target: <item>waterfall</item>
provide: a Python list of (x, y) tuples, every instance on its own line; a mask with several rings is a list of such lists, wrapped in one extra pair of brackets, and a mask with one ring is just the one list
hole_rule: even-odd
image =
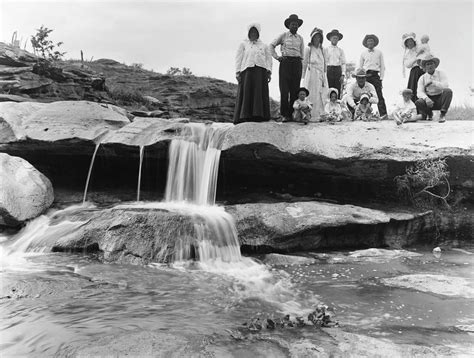
[(140, 146), (139, 149), (139, 167), (138, 174), (137, 193), (137, 200), (135, 201), (139, 202), (140, 200), (141, 181), (142, 175), (142, 167), (144, 152), (144, 146)]
[(90, 165), (86, 181), (83, 198), (83, 205), (86, 201), (88, 188), (91, 175), (97, 152), (99, 148), (100, 144), (101, 143), (97, 143), (94, 150)]
[[(170, 143), (168, 172), (165, 196), (165, 203), (180, 203), (173, 209), (192, 215), (195, 219), (196, 243), (193, 244), (195, 257), (202, 262), (216, 259), (226, 262), (241, 261), (240, 247), (234, 221), (231, 215), (227, 214), (222, 208), (215, 205), (218, 171), (222, 144), (227, 130), (232, 125), (222, 124), (208, 125), (193, 123), (187, 125), (184, 130), (184, 139), (174, 140)], [(179, 261), (191, 258), (192, 250), (189, 243), (181, 242), (178, 237), (175, 248), (175, 259)]]

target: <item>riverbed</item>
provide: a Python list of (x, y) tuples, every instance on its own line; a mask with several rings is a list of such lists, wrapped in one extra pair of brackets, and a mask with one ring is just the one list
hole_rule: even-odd
[[(282, 262), (268, 260), (264, 257), (243, 257), (241, 262), (231, 264), (218, 261), (202, 263), (189, 261), (172, 264), (130, 265), (104, 264), (89, 255), (60, 253), (30, 254), (2, 257), (0, 307), (2, 319), (0, 329), (0, 351), (3, 357), (25, 356), (46, 357), (106, 356), (213, 357), (247, 357), (412, 356), (469, 356), (474, 350), (474, 279), (473, 272), (474, 256), (469, 248), (432, 252), (430, 248), (417, 248), (410, 251), (373, 249), (350, 252), (304, 253), (308, 260), (301, 264), (291, 264), (291, 258)], [(318, 304), (328, 305), (340, 327), (322, 328), (313, 326), (276, 328), (250, 332), (244, 323), (254, 318), (276, 319), (287, 314), (306, 317)]]

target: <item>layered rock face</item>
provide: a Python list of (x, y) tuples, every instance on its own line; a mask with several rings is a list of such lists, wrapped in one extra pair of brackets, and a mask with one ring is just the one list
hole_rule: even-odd
[(16, 226), (29, 219), (33, 219), (50, 207), (54, 199), (53, 188), (48, 178), (38, 171), (30, 164), (22, 158), (10, 156), (4, 153), (0, 153), (0, 225)]

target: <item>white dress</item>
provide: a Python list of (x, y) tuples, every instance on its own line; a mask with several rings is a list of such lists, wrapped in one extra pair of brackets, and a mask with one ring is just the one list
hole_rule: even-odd
[(328, 86), (325, 68), (325, 60), (322, 47), (318, 48), (310, 46), (305, 49), (303, 64), (303, 74), (304, 72), (303, 86), (309, 90), (308, 100), (313, 104), (312, 117), (312, 121), (318, 121), (320, 117), (324, 112), (324, 106), (328, 96), (327, 97)]

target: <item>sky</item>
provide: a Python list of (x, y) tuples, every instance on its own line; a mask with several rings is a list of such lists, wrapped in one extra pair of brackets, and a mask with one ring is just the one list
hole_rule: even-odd
[[(355, 1), (343, 0), (321, 1), (224, 1), (94, 0), (0, 0), (0, 41), (10, 42), (13, 32), (17, 30), (18, 38), (28, 43), (26, 49), (32, 50), (28, 40), (41, 25), (55, 30), (50, 34), (52, 41), (64, 43), (62, 50), (67, 52), (65, 58), (79, 58), (82, 49), (86, 59), (110, 58), (127, 64), (140, 63), (146, 68), (163, 73), (170, 67), (189, 67), (195, 75), (214, 77), (236, 83), (234, 61), (236, 51), (240, 43), (246, 36), (247, 24), (259, 22), (262, 28), (260, 39), (267, 44), (286, 30), (282, 22), (293, 12), (305, 21), (298, 31), (308, 42), (311, 30), (315, 27), (323, 28), (325, 34), (335, 28), (345, 35), (339, 45), (344, 49), (348, 61), (358, 62), (362, 50), (362, 38), (369, 33), (375, 33), (380, 39), (379, 49), (383, 52), (387, 69), (384, 81), (384, 94), (389, 104), (396, 102), (400, 92), (405, 87), (408, 79), (402, 77), (402, 63), (403, 51), (401, 39), (403, 33), (415, 32), (418, 38), (425, 34), (429, 34), (432, 52), (441, 59), (439, 69), (446, 73), (454, 93), (454, 103), (461, 105), (466, 104), (473, 105), (473, 97), (469, 96), (469, 87), (474, 85), (473, 60), (474, 55), (473, 44), (473, 1), (446, 0), (442, 1), (425, 0), (409, 1), (405, 0), (391, 1), (377, 0)], [(274, 99), (279, 100), (278, 77), (278, 63), (274, 60), (270, 94)], [(326, 38), (322, 46), (330, 45)]]

